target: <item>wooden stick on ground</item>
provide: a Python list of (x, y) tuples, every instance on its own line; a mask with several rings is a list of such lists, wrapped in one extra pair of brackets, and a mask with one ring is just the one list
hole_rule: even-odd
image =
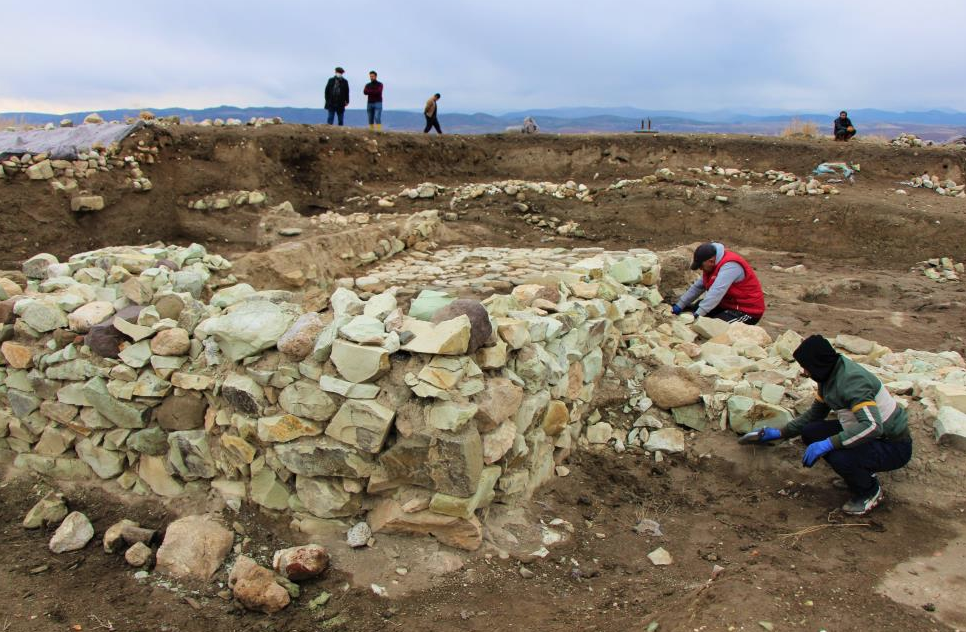
[(869, 523), (829, 523), (810, 526), (794, 532), (779, 534), (778, 538), (786, 541), (791, 539), (796, 543), (803, 537), (828, 528), (868, 527), (873, 526)]

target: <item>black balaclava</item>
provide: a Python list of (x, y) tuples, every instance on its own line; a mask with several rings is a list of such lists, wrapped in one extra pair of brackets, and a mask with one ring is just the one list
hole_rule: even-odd
[(818, 382), (824, 382), (829, 378), (839, 358), (839, 354), (835, 351), (829, 341), (820, 335), (811, 335), (803, 341), (793, 353), (794, 358), (803, 368), (807, 370), (813, 379)]

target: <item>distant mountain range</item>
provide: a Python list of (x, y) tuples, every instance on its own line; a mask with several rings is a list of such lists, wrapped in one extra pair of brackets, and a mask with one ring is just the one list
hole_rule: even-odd
[[(832, 120), (837, 113), (792, 113), (773, 110), (758, 110), (753, 113), (730, 110), (695, 112), (667, 110), (648, 110), (631, 107), (596, 108), (592, 107), (566, 107), (561, 108), (524, 110), (499, 114), (441, 112), (440, 119), (445, 132), (466, 134), (497, 133), (522, 124), (524, 117), (533, 116), (543, 132), (566, 133), (611, 133), (638, 130), (649, 118), (653, 129), (670, 132), (721, 133), (776, 135), (797, 121), (815, 123), (821, 131), (831, 132)], [(950, 110), (896, 112), (874, 109), (849, 110), (850, 118), (862, 134), (892, 137), (901, 132), (914, 133), (929, 140), (944, 141), (951, 137), (966, 134), (966, 113)], [(178, 115), (183, 121), (192, 120), (239, 118), (246, 121), (253, 117), (281, 117), (286, 123), (317, 124), (326, 122), (326, 110), (318, 108), (220, 106), (203, 109), (168, 108), (149, 109), (159, 116)], [(79, 124), (89, 112), (58, 114), (26, 112), (0, 112), (0, 121), (29, 124), (59, 123), (65, 117)], [(406, 131), (422, 130), (424, 123), (422, 112), (406, 110), (388, 110), (383, 113), (383, 128)], [(99, 110), (105, 120), (121, 120), (139, 115), (140, 109)], [(367, 123), (365, 110), (351, 109), (346, 112), (346, 125), (364, 127)]]

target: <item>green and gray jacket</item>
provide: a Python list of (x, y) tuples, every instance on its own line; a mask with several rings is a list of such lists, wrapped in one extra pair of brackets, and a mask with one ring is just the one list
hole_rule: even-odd
[(833, 409), (844, 430), (830, 438), (835, 449), (850, 448), (874, 439), (901, 441), (910, 440), (905, 409), (899, 405), (880, 380), (858, 364), (841, 355), (828, 379), (818, 384), (815, 400), (809, 410), (788, 423), (782, 431), (782, 437), (789, 438), (799, 435), (807, 424), (824, 420)]

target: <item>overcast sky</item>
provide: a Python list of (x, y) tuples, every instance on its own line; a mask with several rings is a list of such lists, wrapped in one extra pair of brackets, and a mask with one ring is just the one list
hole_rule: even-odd
[(120, 108), (284, 105), (321, 108), (323, 85), (336, 64), (346, 67), (355, 107), (365, 103), (361, 92), (368, 69), (376, 68), (385, 84), (386, 109), (419, 109), (432, 92), (442, 92), (441, 111), (490, 112), (569, 106), (619, 106), (696, 111), (759, 108), (836, 112), (842, 108), (922, 109), (943, 107), (966, 111), (966, 0), (903, 1), (893, 0), (676, 0), (381, 0), (240, 2), (236, 0), (166, 0), (162, 2), (47, 0), (2, 3), (5, 57), (0, 67), (0, 111), (62, 112)]

